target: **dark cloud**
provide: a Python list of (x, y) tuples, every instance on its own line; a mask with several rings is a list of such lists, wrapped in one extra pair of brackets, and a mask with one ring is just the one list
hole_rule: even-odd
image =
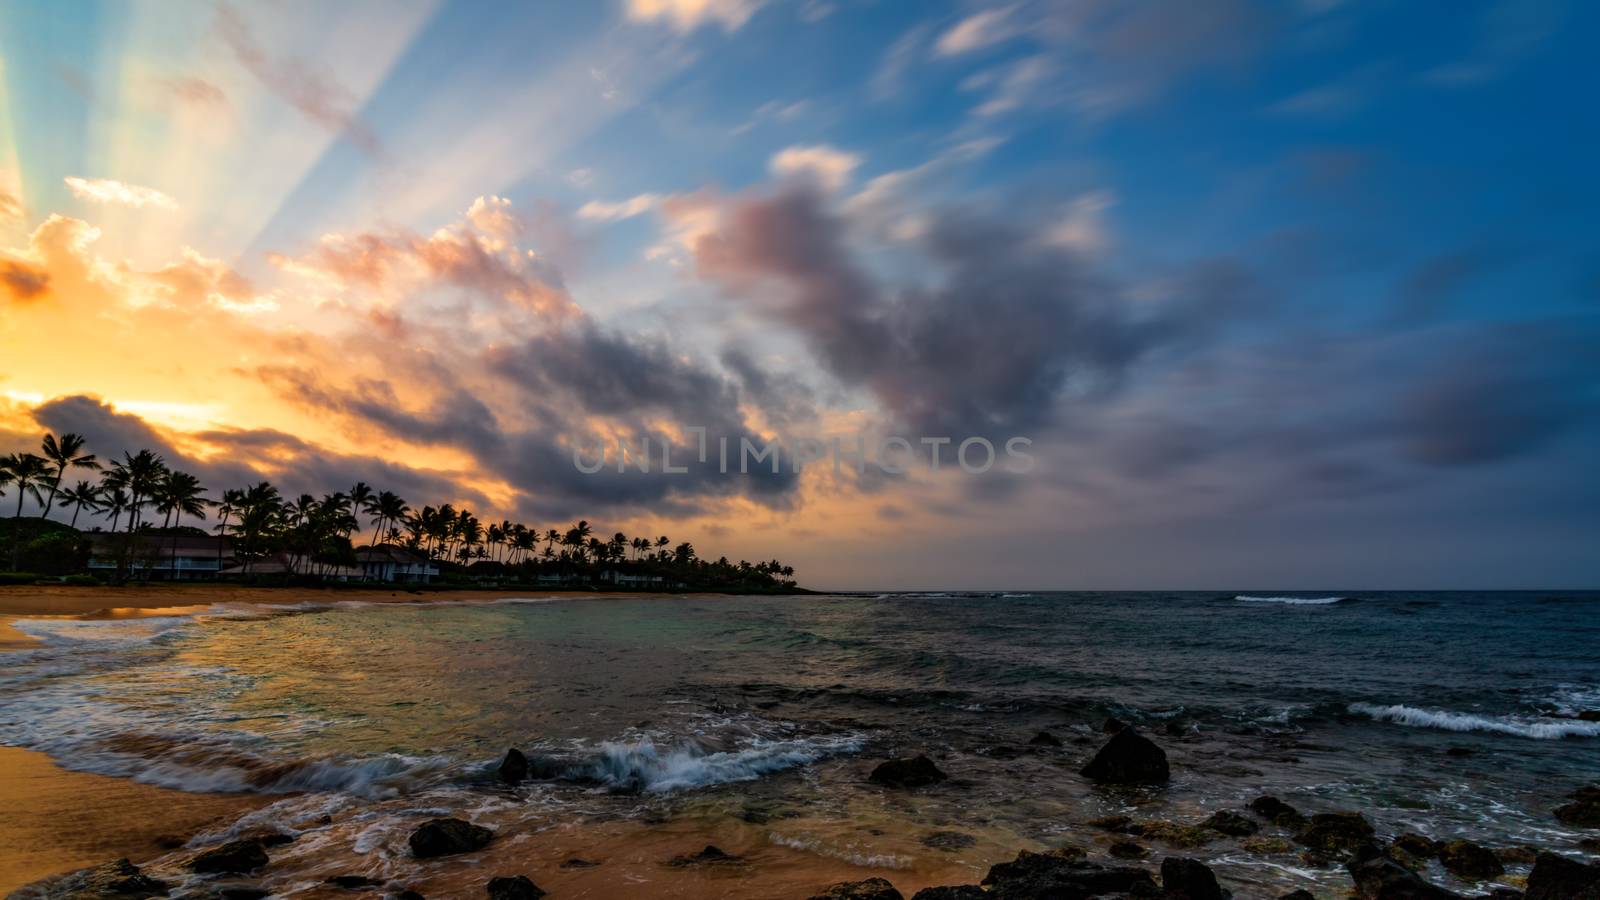
[(334, 453), (286, 433), (268, 429), (202, 431), (190, 437), (210, 451), (202, 458), (184, 450), (138, 416), (118, 411), (94, 397), (77, 395), (54, 399), (32, 409), (32, 416), (42, 429), (57, 433), (74, 432), (86, 436), (88, 449), (108, 461), (120, 460), (124, 454), (148, 448), (163, 457), (168, 465), (196, 475), (214, 498), (223, 490), (270, 479), (285, 495), (314, 494), (345, 490), (359, 480), (398, 493), (414, 504), (452, 502), (488, 503), (481, 493), (461, 486), (456, 474), (421, 470), (375, 458)]
[(14, 299), (19, 301), (36, 299), (48, 291), (51, 275), (42, 267), (21, 261), (0, 258), (0, 285)]
[(374, 132), (357, 114), (357, 98), (311, 60), (273, 56), (259, 44), (252, 30), (241, 14), (227, 3), (218, 3), (216, 24), (217, 31), (240, 64), (261, 82), (264, 87), (292, 106), (308, 119), (346, 138), (355, 146), (370, 156), (379, 156), (382, 147)]
[(695, 247), (699, 273), (741, 296), (773, 300), (764, 309), (804, 336), (822, 364), (843, 384), (868, 388), (897, 420), (924, 434), (999, 435), (1049, 423), (1065, 392), (1088, 397), (1119, 384), (1135, 361), (1158, 348), (1189, 336), (1254, 291), (1247, 275), (1232, 266), (1203, 267), (1180, 280), (1175, 302), (1146, 304), (1139, 314), (1114, 286), (1099, 278), (1071, 251), (1039, 242), (1027, 228), (958, 213), (935, 214), (920, 248), (928, 262), (918, 282), (889, 288), (872, 279), (847, 250), (845, 223), (824, 208), (821, 196), (800, 186), (778, 194), (739, 201), (729, 211), (725, 227), (702, 238)]

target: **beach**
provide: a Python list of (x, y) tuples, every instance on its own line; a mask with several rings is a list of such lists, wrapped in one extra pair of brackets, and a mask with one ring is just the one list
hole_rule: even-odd
[[(8, 887), (124, 856), (172, 886), (249, 885), (282, 896), (324, 897), (328, 878), (357, 879), (430, 897), (481, 897), (488, 877), (525, 875), (554, 896), (809, 897), (834, 883), (883, 878), (907, 897), (927, 886), (973, 884), (1023, 851), (1152, 878), (1168, 856), (1197, 859), (1237, 896), (1345, 896), (1353, 854), (1368, 842), (1464, 841), (1495, 857), (1498, 870), (1468, 882), (1437, 860), (1416, 860), (1416, 877), (1465, 895), (1525, 884), (1537, 849), (1593, 862), (1595, 829), (1557, 819), (1552, 812), (1600, 777), (1600, 724), (1582, 717), (1600, 698), (1600, 662), (1582, 636), (1600, 605), (1597, 594), (954, 593), (765, 597), (254, 590), (196, 587), (8, 589), (0, 598), (13, 649), (0, 658), (0, 762), (28, 813), (7, 823), (6, 843), (28, 851), (4, 871)], [(1104, 783), (1085, 763), (1133, 734), (1155, 746), (1171, 776), (1156, 783)], [(436, 859), (415, 857), (411, 836), (438, 817), (483, 827), (487, 844)], [(190, 871), (196, 856), (235, 841), (267, 838), (265, 865), (225, 879)], [(925, 755), (942, 777), (907, 785), (878, 777), (884, 761)], [(511, 747), (526, 757), (527, 771), (501, 773)], [(1352, 832), (1332, 839), (1311, 826), (1327, 818)]]

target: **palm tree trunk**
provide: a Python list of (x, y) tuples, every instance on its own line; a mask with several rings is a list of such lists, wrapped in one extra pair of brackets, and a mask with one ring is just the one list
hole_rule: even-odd
[(75, 507), (69, 526), (70, 527), (75, 529), (75, 525), (76, 519), (81, 511), (81, 505)]
[(66, 465), (59, 467), (56, 477), (52, 482), (50, 491), (45, 506), (43, 516), (47, 518), (53, 506), (53, 502), (62, 479), (66, 470)]

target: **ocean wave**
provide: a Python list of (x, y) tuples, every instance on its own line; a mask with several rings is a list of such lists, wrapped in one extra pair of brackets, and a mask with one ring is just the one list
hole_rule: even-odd
[(632, 743), (603, 743), (597, 757), (569, 768), (564, 777), (568, 780), (587, 781), (613, 789), (654, 793), (697, 788), (756, 779), (771, 773), (810, 764), (831, 756), (856, 752), (865, 740), (857, 735), (834, 735), (821, 737), (787, 740), (757, 740), (742, 749), (706, 753), (690, 745), (663, 752), (648, 737)]
[(1424, 727), (1459, 732), (1483, 732), (1510, 735), (1535, 739), (1559, 739), (1571, 737), (1600, 737), (1600, 723), (1574, 720), (1557, 720), (1512, 716), (1491, 716), (1426, 709), (1402, 705), (1380, 705), (1364, 703), (1354, 703), (1349, 706), (1349, 712), (1367, 715), (1376, 720), (1414, 727)]
[(194, 622), (194, 616), (179, 615), (175, 616), (154, 616), (120, 619), (21, 619), (11, 622), (12, 627), (49, 645), (87, 645), (96, 647), (148, 643)]
[(783, 836), (773, 832), (768, 838), (772, 844), (846, 862), (852, 865), (867, 868), (905, 869), (910, 867), (912, 861), (906, 857), (893, 854), (880, 853), (876, 854), (858, 852), (853, 847), (839, 848), (831, 847), (816, 839)]
[(1257, 596), (1239, 595), (1233, 598), (1237, 601), (1257, 603), (1276, 603), (1294, 605), (1328, 605), (1342, 602), (1351, 598), (1340, 596), (1317, 598), (1310, 598), (1279, 596)]

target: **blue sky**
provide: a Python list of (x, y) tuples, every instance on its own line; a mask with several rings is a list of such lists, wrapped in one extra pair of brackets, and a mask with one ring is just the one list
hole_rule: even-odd
[[(754, 554), (775, 543), (816, 583), (835, 587), (1329, 585), (1502, 586), (1593, 583), (1600, 574), (1596, 335), (1600, 294), (1592, 43), (1600, 11), (1578, 2), (1397, 3), (1380, 0), (938, 3), (831, 0), (622, 0), (595, 4), (10, 3), (0, 24), (0, 257), (26, 317), (112, 321), (152, 351), (108, 350), (119, 369), (45, 361), (20, 311), (0, 335), (13, 352), (0, 371), (15, 434), (67, 422), (111, 441), (136, 423), (201, 469), (262, 431), (303, 441), (248, 460), (253, 472), (285, 477), (285, 454), (401, 468), (393, 476), (487, 510), (536, 519), (584, 515), (631, 528), (671, 530)], [(573, 432), (673, 436), (673, 422), (759, 435), (927, 432), (1032, 437), (1043, 465), (1028, 479), (899, 478), (584, 482), (550, 472)], [(186, 313), (226, 340), (174, 370), (172, 317)]]

